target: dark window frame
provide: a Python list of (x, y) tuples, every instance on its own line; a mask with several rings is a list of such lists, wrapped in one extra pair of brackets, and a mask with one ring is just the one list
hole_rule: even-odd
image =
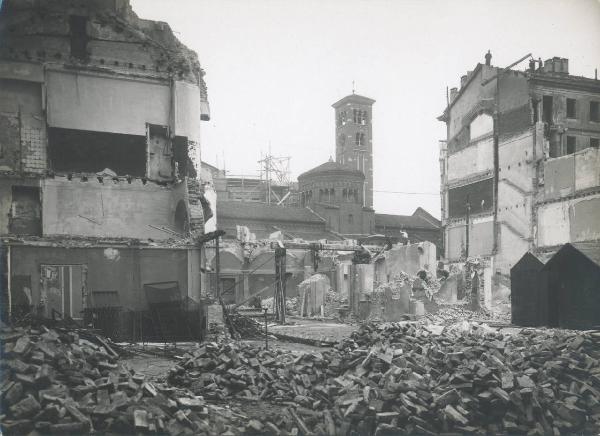
[(590, 121), (595, 122), (600, 122), (600, 102), (596, 101), (590, 101), (590, 108), (589, 117)]
[(577, 119), (577, 100), (572, 98), (567, 98), (566, 101), (566, 117), (569, 119)]
[(574, 154), (577, 150), (577, 136), (567, 135), (566, 139), (565, 150), (565, 155)]

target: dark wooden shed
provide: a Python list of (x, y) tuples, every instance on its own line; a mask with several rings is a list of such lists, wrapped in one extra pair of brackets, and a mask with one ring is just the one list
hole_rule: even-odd
[(578, 243), (568, 243), (562, 246), (540, 271), (547, 274), (548, 284), (548, 326), (575, 329), (588, 329), (600, 327), (600, 242), (582, 242)]
[(511, 277), (511, 307), (512, 323), (521, 326), (544, 326), (548, 325), (548, 306), (547, 273), (542, 273), (542, 269), (553, 253), (541, 253), (527, 252), (522, 257), (511, 269), (510, 273)]

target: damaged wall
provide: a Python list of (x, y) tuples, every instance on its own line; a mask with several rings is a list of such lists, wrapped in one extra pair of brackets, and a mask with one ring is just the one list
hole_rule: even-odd
[[(0, 79), (0, 171), (36, 173), (43, 172), (46, 168), (46, 132), (42, 104), (42, 89), (41, 84), (36, 82), (7, 79)], [(9, 72), (4, 71), (9, 77), (16, 67), (15, 65)]]
[(537, 218), (538, 236), (538, 246), (552, 246), (572, 242), (600, 239), (600, 221), (598, 218), (600, 215), (600, 195), (594, 195), (582, 198), (577, 198), (566, 201), (543, 204), (539, 206)]
[[(472, 219), (469, 230), (469, 256), (483, 256), (492, 254), (493, 244), (493, 215), (476, 217)], [(455, 261), (464, 257), (466, 252), (466, 224), (464, 220), (448, 226), (446, 231), (448, 240), (447, 243), (447, 258), (451, 261)]]
[(40, 184), (38, 180), (34, 179), (10, 178), (3, 178), (0, 182), (0, 234), (8, 234), (10, 229), (11, 224), (18, 212), (18, 208), (15, 208), (13, 195), (14, 189), (25, 188), (36, 189), (39, 191)]
[[(143, 289), (144, 284), (177, 280), (182, 297), (199, 295), (199, 289), (194, 289), (199, 285), (195, 281), (188, 286), (188, 249), (150, 249), (128, 248), (71, 248), (67, 250), (61, 247), (13, 246), (11, 247), (12, 265), (11, 276), (29, 276), (31, 280), (31, 294), (33, 305), (40, 303), (41, 289), (40, 265), (85, 265), (87, 269), (87, 294), (91, 295), (98, 291), (117, 291), (122, 310), (147, 310), (147, 302)], [(191, 270), (195, 276), (199, 274), (198, 267)], [(13, 292), (21, 291), (13, 288)]]
[(71, 235), (101, 237), (126, 237), (131, 238), (164, 240), (172, 237), (169, 233), (154, 229), (150, 225), (175, 229), (175, 213), (178, 202), (185, 199), (185, 184), (181, 183), (172, 188), (149, 183), (144, 185), (140, 180), (133, 180), (131, 184), (124, 181), (115, 182), (107, 177), (102, 184), (92, 177), (87, 183), (75, 178), (70, 181), (65, 176), (42, 181), (43, 193), (43, 230), (45, 235)]
[(152, 81), (131, 80), (78, 73), (68, 73), (56, 71), (47, 71), (48, 125), (52, 127), (103, 132), (107, 132), (146, 136), (146, 123), (169, 126), (170, 90), (168, 84)]
[(551, 159), (544, 161), (544, 198), (547, 200), (564, 197), (572, 194), (578, 191), (600, 186), (600, 150), (595, 148), (588, 148), (573, 154)]
[(448, 169), (447, 176), (449, 182), (455, 181), (475, 175), (491, 174), (493, 167), (493, 140), (490, 136), (478, 142), (455, 153), (448, 156)]
[(430, 242), (426, 241), (417, 244), (403, 245), (397, 245), (385, 253), (385, 259), (384, 263), (385, 277), (381, 274), (378, 274), (378, 278), (387, 281), (393, 279), (394, 275), (403, 272), (412, 275), (416, 275), (420, 270), (425, 270), (435, 276), (437, 264), (436, 261), (436, 245)]

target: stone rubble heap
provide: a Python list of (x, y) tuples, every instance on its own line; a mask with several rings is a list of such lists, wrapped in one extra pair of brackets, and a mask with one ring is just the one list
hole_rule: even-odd
[(501, 324), (510, 324), (510, 313), (504, 314), (494, 313), (490, 311), (483, 309), (476, 311), (471, 311), (467, 305), (458, 305), (454, 304), (452, 305), (439, 305), (437, 311), (426, 313), (420, 320), (421, 322), (439, 325), (452, 325), (459, 322), (464, 321), (495, 322)]
[(101, 337), (81, 331), (48, 329), (42, 326), (38, 329), (28, 328), (1, 328), (0, 341), (2, 348), (0, 395), (1, 402), (0, 423), (3, 434), (67, 434), (107, 433), (130, 434), (145, 432), (176, 435), (181, 434), (243, 434), (248, 424), (246, 417), (230, 409), (206, 404), (203, 398), (194, 395), (190, 392), (160, 383), (153, 383), (143, 375), (127, 369), (121, 362), (112, 345)]
[(415, 323), (392, 323), (379, 326), (364, 325), (348, 339), (339, 343), (335, 349), (321, 352), (289, 352), (278, 350), (267, 351), (243, 344), (204, 344), (184, 357), (169, 375), (170, 382), (213, 400), (243, 399), (269, 402), (281, 406), (282, 411), (252, 422), (256, 431), (268, 434), (435, 434), (443, 432), (474, 433), (545, 434), (598, 433), (600, 426), (600, 332), (582, 332), (525, 330), (518, 334), (506, 335), (472, 324), (453, 329), (436, 330)]

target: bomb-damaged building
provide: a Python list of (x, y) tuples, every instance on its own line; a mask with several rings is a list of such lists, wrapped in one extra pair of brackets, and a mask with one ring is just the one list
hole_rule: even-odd
[(196, 54), (178, 41), (167, 23), (139, 19), (127, 0), (55, 1), (10, 0), (3, 2), (0, 17), (0, 226), (2, 249), (4, 314), (32, 310), (39, 315), (81, 319), (98, 307), (116, 307), (121, 331), (136, 327), (131, 314), (149, 309), (154, 289), (164, 289), (171, 299), (196, 304), (201, 294), (204, 222), (210, 211), (195, 173), (200, 163), (200, 123), (210, 118), (204, 74)]
[(546, 252), (555, 251), (564, 243), (600, 240), (600, 80), (570, 74), (568, 59), (556, 57), (544, 61), (536, 60), (529, 54), (519, 61), (529, 60), (529, 66), (522, 71), (492, 65), (492, 55), (488, 51), (484, 64), (480, 64), (461, 78), (461, 86), (450, 90), (447, 106), (439, 120), (447, 124), (447, 137), (440, 145), (442, 220), (446, 261), (459, 267), (468, 259), (475, 260), (480, 278), (480, 296), (487, 306), (507, 301), (510, 294), (510, 270), (527, 251)]

